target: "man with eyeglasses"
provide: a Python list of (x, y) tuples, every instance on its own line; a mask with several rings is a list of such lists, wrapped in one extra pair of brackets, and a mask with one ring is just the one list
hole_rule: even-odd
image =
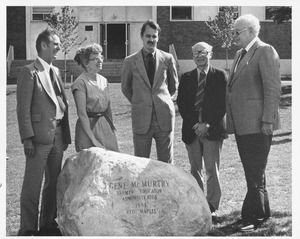
[(227, 79), (225, 71), (211, 66), (210, 61), (212, 57), (212, 46), (204, 42), (200, 42), (192, 46), (192, 56), (197, 68), (183, 74), (180, 81), (178, 92), (177, 102), (179, 111), (183, 119), (182, 130), (182, 139), (186, 146), (191, 167), (191, 173), (197, 181), (204, 193), (203, 160), (206, 171), (206, 177), (207, 199), (212, 215), (213, 222), (217, 221), (218, 217), (218, 212), (221, 196), (221, 189), (219, 177), (220, 156), (223, 142), (223, 139), (227, 137), (224, 126), (226, 107), (225, 100)]
[[(26, 158), (25, 171), (20, 201), (20, 229), (18, 233), (19, 236), (54, 235), (61, 235), (60, 231), (55, 220), (57, 211), (56, 204), (56, 190), (57, 178), (61, 170), (61, 165), (64, 151), (66, 150), (71, 141), (68, 117), (68, 104), (58, 68), (52, 65), (60, 49), (60, 41), (59, 37), (55, 31), (51, 29), (46, 29), (39, 34), (36, 41), (36, 47), (38, 55), (37, 59), (32, 63), (23, 68), (18, 78), (17, 87), (17, 113), (20, 137), (23, 145)], [(45, 179), (43, 186), (41, 201), (41, 206), (39, 202), (41, 189), (44, 173)]]
[(250, 14), (246, 14), (235, 20), (233, 33), (235, 44), (241, 49), (236, 53), (231, 70), (227, 87), (227, 129), (229, 134), (235, 134), (238, 149), (244, 170), (247, 183), (247, 193), (243, 203), (241, 214), (242, 218), (237, 222), (241, 222), (240, 231), (252, 231), (257, 229), (265, 221), (270, 218), (270, 209), (268, 195), (266, 188), (266, 182), (265, 171), (272, 140), (273, 131), (279, 128), (279, 116), (278, 111), (281, 92), (280, 64), (278, 54), (272, 46), (261, 41), (258, 37), (260, 26), (259, 20), (254, 16)]

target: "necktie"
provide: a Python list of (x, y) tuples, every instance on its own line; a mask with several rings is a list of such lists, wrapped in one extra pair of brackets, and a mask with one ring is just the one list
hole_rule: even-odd
[(245, 49), (242, 49), (242, 51), (238, 60), (236, 63), (235, 67), (234, 68), (234, 73), (235, 73), (238, 66), (238, 65), (247, 52)]
[(50, 71), (49, 71), (52, 84), (54, 90), (57, 98), (57, 100), (61, 109), (64, 111), (66, 110), (66, 107), (64, 101), (63, 103), (62, 95), (58, 87), (56, 77), (53, 71), (52, 67), (50, 67)]
[(155, 72), (155, 60), (152, 53), (151, 53), (147, 55), (147, 60), (148, 64), (147, 73), (151, 86), (153, 85), (154, 76)]
[(195, 106), (199, 113), (200, 114), (202, 110), (202, 105), (204, 92), (205, 82), (205, 77), (206, 75), (204, 71), (201, 71), (199, 77), (197, 91), (195, 103)]
[(53, 70), (50, 66), (50, 72), (49, 70), (52, 85), (54, 89), (56, 96), (60, 96), (61, 95), (61, 91), (60, 93), (59, 89), (57, 85), (56, 78), (54, 75)]
[(240, 63), (240, 62), (247, 52), (244, 48), (241, 53), (241, 54), (238, 64)]

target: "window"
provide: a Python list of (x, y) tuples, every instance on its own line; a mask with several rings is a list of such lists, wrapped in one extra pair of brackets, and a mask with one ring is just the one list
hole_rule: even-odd
[(40, 21), (45, 20), (49, 18), (54, 9), (54, 7), (33, 7), (33, 9), (32, 20), (36, 21)]
[(192, 20), (192, 7), (190, 6), (178, 6), (174, 7), (171, 7), (171, 20)]
[(85, 26), (85, 31), (93, 31), (93, 26), (89, 25)]

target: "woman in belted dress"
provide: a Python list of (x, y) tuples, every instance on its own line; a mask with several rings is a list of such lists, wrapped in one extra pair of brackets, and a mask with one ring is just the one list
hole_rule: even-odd
[(114, 151), (118, 151), (118, 145), (113, 122), (111, 110), (108, 84), (107, 79), (98, 73), (102, 68), (103, 59), (102, 52), (102, 47), (98, 44), (94, 44), (79, 48), (75, 56), (74, 60), (84, 69), (83, 73), (79, 75), (71, 87), (77, 110), (78, 119), (76, 123), (75, 136), (75, 147), (77, 152), (92, 147), (99, 147)]

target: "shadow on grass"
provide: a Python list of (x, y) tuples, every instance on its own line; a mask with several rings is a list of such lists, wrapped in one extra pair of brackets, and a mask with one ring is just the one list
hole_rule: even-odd
[(290, 132), (287, 132), (276, 134), (273, 135), (273, 138), (276, 137), (288, 136), (292, 134), (291, 130)]
[(280, 101), (280, 108), (283, 109), (284, 109), (291, 106), (292, 104), (292, 98), (291, 94), (287, 94), (289, 95), (285, 95), (281, 96)]
[[(272, 145), (276, 145), (288, 143), (292, 141), (291, 136), (292, 132), (284, 132), (282, 133), (276, 134), (273, 136)], [(286, 136), (288, 137), (283, 139), (279, 139), (277, 138), (284, 137)]]
[(208, 234), (208, 236), (292, 236), (292, 217), (291, 213), (283, 212), (272, 212), (272, 217), (261, 225), (261, 227), (256, 230), (252, 232), (240, 232), (239, 229), (241, 224), (236, 221), (240, 218), (240, 211), (235, 211), (231, 213), (224, 215), (220, 217), (217, 223), (213, 224), (211, 231)]
[(292, 141), (291, 139), (282, 139), (284, 140), (272, 141), (272, 145), (275, 145), (288, 143)]

